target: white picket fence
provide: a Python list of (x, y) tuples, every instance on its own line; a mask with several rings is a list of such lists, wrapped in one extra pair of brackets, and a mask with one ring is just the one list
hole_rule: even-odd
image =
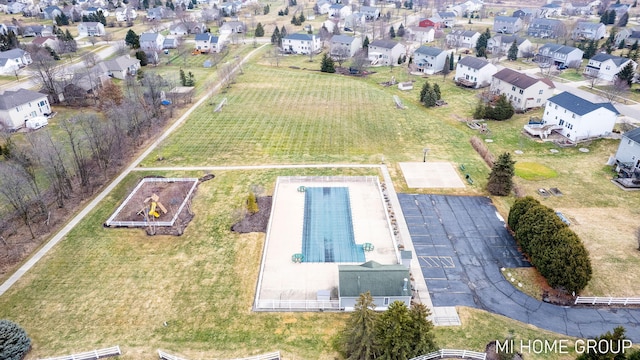
[(486, 360), (486, 353), (482, 352), (478, 352), (466, 350), (448, 349), (442, 349), (437, 351), (410, 359), (411, 360), (427, 360), (439, 358), (448, 358), (452, 357), (457, 358), (465, 358), (482, 360)]
[(262, 311), (267, 310), (308, 311), (330, 310), (335, 311), (341, 310), (339, 300), (290, 300), (268, 299), (258, 299), (256, 303), (255, 310)]
[(584, 297), (578, 296), (573, 304), (602, 305), (640, 305), (640, 298), (627, 298), (605, 297)]
[(95, 360), (107, 357), (121, 355), (121, 350), (118, 346), (108, 348), (95, 350), (87, 352), (69, 355), (58, 357), (43, 359), (44, 360)]
[[(232, 360), (280, 360), (280, 351), (276, 352), (263, 354), (251, 357), (234, 359)], [(188, 359), (181, 358), (174, 355), (169, 354), (161, 350), (158, 350), (158, 355), (161, 360), (186, 360)]]

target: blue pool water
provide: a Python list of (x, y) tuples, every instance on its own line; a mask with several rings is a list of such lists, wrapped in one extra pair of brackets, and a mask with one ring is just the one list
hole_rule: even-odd
[(365, 262), (363, 246), (355, 244), (348, 187), (307, 187), (305, 193), (304, 219), (302, 248), (303, 262)]

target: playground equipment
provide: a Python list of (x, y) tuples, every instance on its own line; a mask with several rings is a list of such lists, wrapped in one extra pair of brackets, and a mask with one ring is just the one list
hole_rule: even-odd
[(159, 200), (159, 196), (158, 195), (154, 193), (149, 197), (144, 200), (144, 204), (146, 204), (150, 203), (149, 210), (148, 214), (156, 218), (159, 218), (160, 214), (158, 211), (158, 208), (164, 214), (168, 213), (166, 209), (163, 205)]

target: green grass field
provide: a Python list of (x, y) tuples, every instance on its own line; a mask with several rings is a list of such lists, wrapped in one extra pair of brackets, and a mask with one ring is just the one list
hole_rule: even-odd
[[(522, 127), (531, 116), (541, 116), (541, 109), (501, 122), (488, 122), (490, 133), (481, 135), (464, 124), (477, 102), (476, 91), (454, 87), (451, 77), (434, 76), (427, 79), (409, 75), (404, 68), (372, 68), (375, 73), (363, 79), (319, 72), (319, 56), (309, 63), (308, 57), (287, 57), (274, 67), (265, 48), (261, 56), (244, 67), (244, 72), (227, 92), (214, 95), (147, 158), (140, 166), (177, 166), (350, 163), (388, 164), (397, 191), (426, 192), (422, 189), (408, 189), (397, 164), (402, 161), (422, 161), (422, 148), (429, 147), (429, 161), (446, 161), (464, 165), (476, 182), (456, 194), (483, 195), (489, 169), (470, 146), (469, 138), (474, 135), (494, 141), (486, 144), (494, 154), (523, 150), (523, 155), (512, 155), (533, 174), (543, 176), (516, 178), (516, 182), (531, 195), (540, 187), (558, 187), (565, 196), (540, 199), (544, 204), (560, 210), (574, 222), (572, 228), (580, 235), (591, 252), (594, 265), (594, 279), (584, 293), (599, 295), (635, 295), (640, 289), (633, 270), (640, 266), (640, 256), (632, 237), (640, 210), (640, 198), (621, 191), (610, 183), (611, 172), (603, 165), (617, 147), (617, 140), (600, 140), (582, 145), (591, 151), (585, 154), (574, 148), (561, 149), (555, 154), (548, 151), (557, 147), (522, 136)], [(240, 216), (243, 201), (254, 184), (271, 194), (277, 175), (375, 175), (374, 170), (337, 169), (307, 170), (222, 171), (199, 188), (192, 206), (196, 216), (182, 237), (146, 236), (141, 229), (105, 229), (102, 224), (145, 173), (135, 172), (19, 282), (0, 298), (0, 317), (16, 321), (27, 330), (35, 343), (28, 359), (50, 357), (120, 344), (125, 352), (123, 359), (153, 359), (158, 348), (189, 358), (230, 358), (281, 350), (287, 359), (334, 359), (336, 355), (328, 343), (347, 318), (344, 314), (312, 313), (251, 313), (251, 309), (264, 239), (264, 234), (234, 234), (228, 229)], [(436, 328), (438, 346), (483, 351), (485, 343), (510, 336), (526, 339), (535, 337), (564, 338), (486, 312), (462, 308), (463, 327)], [(424, 80), (440, 86), (446, 106), (426, 110), (416, 101)], [(393, 77), (400, 81), (415, 80), (414, 89), (407, 92), (381, 85)], [(496, 205), (505, 217), (513, 198), (494, 198)], [(407, 109), (396, 109), (392, 95), (398, 95)], [(212, 110), (224, 97), (229, 101), (220, 113)], [(205, 173), (166, 173), (162, 176), (201, 176)], [(175, 65), (161, 70), (175, 72)], [(445, 189), (434, 192), (453, 194)], [(558, 175), (552, 178), (547, 168)]]

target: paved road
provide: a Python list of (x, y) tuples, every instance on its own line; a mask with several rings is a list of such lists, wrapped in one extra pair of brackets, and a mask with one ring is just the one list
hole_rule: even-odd
[(400, 201), (416, 250), (416, 255), (421, 261), (421, 266), (434, 306), (468, 306), (478, 308), (562, 334), (583, 338), (592, 338), (621, 325), (626, 328), (628, 338), (635, 342), (640, 342), (640, 309), (575, 307), (555, 306), (532, 298), (516, 289), (501, 273), (500, 267), (527, 265), (519, 254), (514, 253), (515, 241), (507, 231), (502, 220), (498, 218), (496, 210), (488, 198), (459, 196), (399, 194)]

